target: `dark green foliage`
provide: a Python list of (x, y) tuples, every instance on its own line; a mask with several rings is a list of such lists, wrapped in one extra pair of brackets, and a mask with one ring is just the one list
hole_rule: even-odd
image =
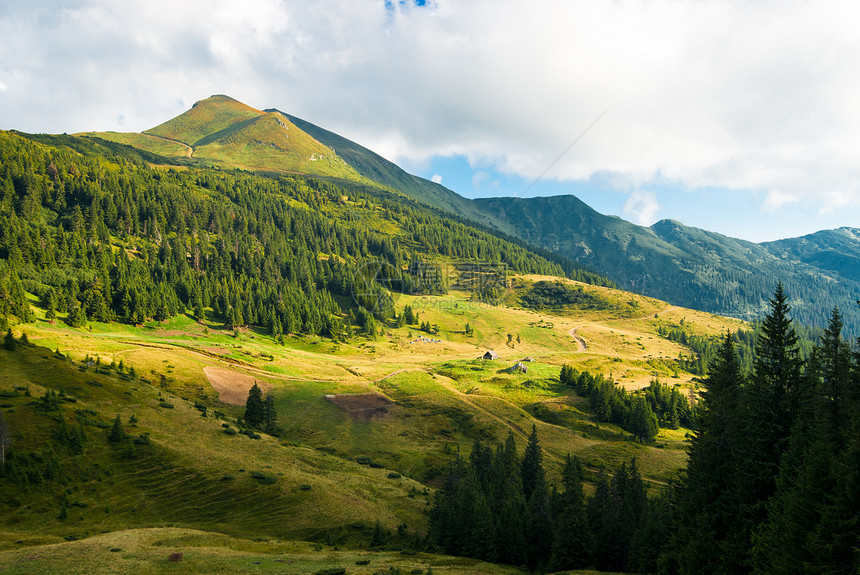
[(727, 569), (742, 569), (737, 551), (747, 535), (748, 526), (737, 520), (741, 513), (741, 500), (738, 493), (737, 479), (743, 468), (742, 452), (745, 439), (741, 434), (741, 391), (744, 383), (731, 334), (726, 334), (719, 356), (712, 365), (701, 400), (700, 413), (689, 450), (689, 460), (679, 507), (680, 530), (678, 536), (680, 542), (678, 556), (683, 573), (711, 572), (718, 564)]
[[(37, 294), (45, 308), (77, 328), (91, 321), (121, 321), (138, 325), (151, 319), (162, 321), (191, 309), (199, 320), (207, 315), (207, 307), (229, 330), (244, 325), (265, 326), (276, 339), (290, 333), (319, 334), (338, 339), (351, 333), (335, 296), (347, 296), (346, 304), (354, 311), (363, 309), (378, 322), (394, 317), (390, 290), (411, 293), (444, 293), (446, 275), (438, 264), (425, 262), (425, 255), (463, 261), (493, 262), (517, 272), (559, 274), (580, 269), (571, 262), (543, 252), (538, 253), (505, 237), (455, 221), (396, 195), (376, 189), (297, 177), (268, 178), (239, 173), (197, 169), (184, 171), (151, 169), (133, 154), (79, 140), (62, 149), (48, 147), (5, 132), (0, 135), (0, 184), (6, 206), (0, 212), (0, 326), (6, 330), (10, 316), (24, 323), (34, 319), (24, 288)], [(404, 233), (391, 236), (351, 216), (341, 205), (346, 194), (354, 207), (369, 217), (384, 217)], [(376, 336), (379, 327), (367, 319), (361, 325), (368, 336)], [(86, 150), (87, 156), (79, 156), (73, 149)], [(54, 145), (60, 140), (36, 138)]]
[(255, 382), (249, 392), (246, 402), (244, 417), (245, 424), (256, 429), (264, 423), (265, 414), (264, 409), (265, 409), (262, 395), (262, 391), (259, 386)]
[[(649, 506), (635, 460), (623, 466), (611, 480), (602, 473), (594, 497), (587, 501), (583, 491), (583, 469), (579, 459), (568, 457), (563, 474), (564, 491), (559, 494), (545, 482), (537, 436), (533, 431), (526, 454), (518, 460), (512, 435), (494, 451), (479, 441), (475, 441), (468, 463), (458, 457), (450, 466), (430, 512), (430, 541), (447, 553), (515, 565), (527, 565), (538, 572), (554, 569), (596, 566), (620, 571), (629, 565), (628, 557), (637, 541), (641, 547), (644, 535), (639, 534), (640, 525), (661, 538), (647, 541), (659, 550), (668, 535), (654, 527), (660, 519), (652, 516), (658, 510), (668, 514), (666, 505)], [(525, 497), (523, 471), (532, 476), (533, 487), (529, 499)], [(635, 558), (643, 565), (656, 560), (639, 547)]]
[(118, 414), (114, 420), (110, 433), (107, 440), (113, 443), (117, 443), (125, 441), (128, 437), (122, 425), (121, 419)]
[(262, 409), (262, 419), (260, 423), (260, 429), (271, 435), (276, 434), (278, 430), (277, 421), (277, 414), (273, 396), (270, 394), (264, 398)]
[(15, 351), (17, 347), (17, 342), (15, 338), (10, 329), (8, 329), (4, 337), (3, 347), (9, 351)]
[(688, 401), (677, 389), (668, 387), (655, 380), (644, 391), (644, 397), (629, 394), (621, 387), (615, 385), (614, 381), (605, 378), (601, 375), (595, 376), (588, 372), (581, 372), (566, 364), (561, 367), (559, 378), (561, 383), (575, 389), (580, 396), (588, 397), (593, 414), (599, 422), (611, 422), (634, 434), (640, 442), (652, 440), (658, 432), (660, 420), (667, 427), (676, 428), (681, 425), (688, 427), (692, 425), (693, 414)]
[(379, 520), (377, 520), (375, 524), (369, 546), (370, 549), (379, 549), (383, 548), (387, 545), (388, 537), (388, 533)]
[(676, 546), (664, 555), (664, 565), (676, 565), (681, 573), (725, 572), (738, 573), (855, 573), (860, 563), (857, 544), (860, 539), (860, 496), (856, 485), (860, 472), (860, 403), (857, 391), (860, 379), (859, 354), (852, 354), (841, 334), (843, 327), (840, 311), (833, 310), (829, 324), (805, 365), (800, 358), (798, 339), (788, 315), (787, 298), (780, 285), (772, 299), (770, 312), (763, 322), (749, 381), (745, 383), (728, 335), (708, 380), (696, 434), (691, 444), (688, 469), (677, 510)]
[(523, 490), (523, 494), (528, 502), (534, 492), (541, 487), (545, 491), (546, 484), (545, 475), (542, 463), (542, 451), (537, 434), (536, 425), (533, 426), (522, 460), (520, 474)]
[(579, 309), (610, 309), (611, 304), (593, 293), (585, 291), (582, 287), (567, 284), (557, 281), (553, 282), (547, 281), (537, 281), (521, 298), (521, 302), (525, 307), (538, 310), (549, 309), (562, 309), (568, 307)]
[[(472, 201), (493, 224), (533, 244), (549, 248), (613, 279), (620, 287), (667, 301), (679, 306), (749, 319), (760, 317), (780, 278), (793, 295), (798, 320), (809, 325), (820, 325), (831, 308), (855, 301), (860, 290), (860, 250), (856, 229), (828, 230), (800, 238), (757, 244), (686, 226), (676, 221), (664, 220), (646, 228), (597, 212), (574, 196), (554, 196), (539, 198), (485, 198)], [(860, 308), (846, 310), (846, 333), (860, 336)]]
[(267, 474), (262, 472), (255, 471), (251, 471), (250, 474), (251, 477), (258, 482), (264, 485), (274, 485), (277, 481), (277, 477), (272, 475)]
[(651, 441), (657, 434), (659, 430), (657, 417), (652, 410), (648, 402), (643, 398), (639, 396), (633, 396), (631, 400), (625, 428), (632, 433), (641, 443), (645, 441)]
[(585, 496), (583, 490), (583, 467), (579, 458), (567, 455), (562, 476), (564, 491), (559, 497), (558, 508), (559, 513), (556, 519), (551, 558), (551, 566), (552, 570), (575, 569), (582, 569), (591, 564), (591, 539), (585, 507)]

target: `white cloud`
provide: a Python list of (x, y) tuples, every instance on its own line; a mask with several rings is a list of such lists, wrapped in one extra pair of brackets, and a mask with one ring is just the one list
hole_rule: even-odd
[(622, 209), (625, 217), (640, 225), (652, 225), (655, 221), (655, 216), (660, 209), (655, 192), (641, 191), (638, 190), (631, 193), (625, 202)]
[(474, 164), (534, 179), (606, 108), (608, 113), (543, 177), (549, 180), (586, 179), (596, 175), (630, 192), (658, 179), (688, 188), (709, 187), (751, 190), (768, 197), (763, 209), (792, 197), (821, 207), (834, 189), (853, 203), (860, 195), (860, 108), (860, 47), (854, 27), (860, 16), (860, 3), (844, 0), (728, 0), (717, 2), (662, 0), (587, 1), (439, 0), (424, 8), (355, 0), (310, 3), (298, 0), (189, 0), (178, 4), (167, 0), (40, 2), (8, 0), (0, 17), (0, 70), (7, 88), (0, 91), (0, 128), (56, 132), (107, 129), (143, 130), (166, 120), (213, 93), (226, 93), (255, 107), (278, 107), (357, 141), (391, 159), (418, 164), (432, 156), (462, 154)]
[(786, 194), (778, 190), (771, 190), (767, 195), (761, 206), (762, 211), (766, 213), (773, 214), (785, 205), (791, 203), (799, 202), (799, 197), (791, 194)]
[(0, 81), (0, 92), (6, 91), (8, 88), (6, 84), (4, 82)]
[(431, 179), (434, 183), (441, 184), (443, 179), (441, 175), (437, 174), (434, 174)]

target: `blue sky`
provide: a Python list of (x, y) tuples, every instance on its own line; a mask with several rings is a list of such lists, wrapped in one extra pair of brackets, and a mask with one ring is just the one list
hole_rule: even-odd
[(860, 52), (855, 23), (860, 21), (860, 3), (846, 0), (618, 0), (467, 0), (326, 0), (247, 0), (241, 3), (225, 0), (73, 0), (5, 0), (0, 11), (0, 129), (58, 133), (97, 130), (142, 131), (177, 115), (211, 94), (224, 93), (257, 108), (279, 108), (347, 137), (424, 177), (435, 178), (464, 196), (519, 195), (543, 174), (527, 195), (574, 193), (598, 210), (647, 225), (664, 218), (755, 241), (803, 235), (823, 228), (860, 225)]

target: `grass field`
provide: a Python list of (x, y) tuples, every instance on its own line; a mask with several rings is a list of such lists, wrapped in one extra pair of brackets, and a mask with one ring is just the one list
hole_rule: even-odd
[[(218, 533), (176, 528), (129, 529), (95, 536), (82, 541), (46, 543), (17, 550), (0, 551), (0, 571), (11, 574), (62, 573), (70, 575), (132, 574), (141, 575), (178, 573), (215, 575), (220, 574), (313, 574), (325, 569), (344, 568), (348, 574), (369, 575), (380, 572), (390, 573), (393, 568), (404, 574), (430, 573), (445, 575), (512, 575), (527, 572), (516, 568), (491, 564), (469, 559), (422, 553), (412, 554), (355, 550), (346, 551), (323, 545), (264, 539), (241, 539)], [(570, 571), (571, 574), (590, 575), (592, 571)]]
[[(377, 520), (393, 532), (400, 525), (405, 537), (425, 532), (431, 493), (455, 452), (467, 455), (474, 440), (501, 442), (512, 432), (521, 451), (533, 424), (538, 430), (550, 479), (556, 482), (566, 453), (580, 455), (591, 477), (602, 467), (611, 470), (635, 456), (644, 478), (655, 488), (671, 479), (685, 463), (685, 430), (663, 430), (654, 443), (641, 445), (616, 426), (596, 423), (585, 400), (558, 382), (562, 364), (611, 376), (632, 390), (657, 377), (670, 384), (689, 386), (693, 376), (679, 371), (674, 359), (689, 351), (656, 335), (657, 326), (681, 322), (695, 333), (717, 335), (739, 323), (604, 288), (584, 286), (609, 302), (606, 309), (534, 311), (517, 306), (515, 288), (504, 305), (492, 306), (471, 300), (468, 293), (453, 291), (444, 296), (399, 296), (397, 308), (410, 304), (438, 333), (421, 333), (416, 326), (386, 327), (378, 338), (338, 342), (316, 337), (290, 337), (280, 346), (259, 329), (224, 330), (218, 321), (199, 322), (185, 315), (140, 326), (91, 323), (82, 330), (40, 320), (24, 327), (32, 346), (0, 352), (0, 407), (12, 431), (11, 451), (29, 452), (28, 470), (56, 467), (51, 478), (23, 485), (0, 481), (0, 568), (9, 573), (33, 573), (86, 549), (92, 549), (64, 572), (107, 572), (96, 557), (106, 556), (119, 572), (162, 573), (181, 568), (167, 559), (169, 552), (182, 552), (184, 572), (310, 572), (342, 563), (352, 573), (373, 573), (372, 568), (353, 564), (360, 554), (281, 541), (307, 540), (363, 549)], [(243, 394), (253, 380), (270, 389), (277, 408), (281, 436), (253, 438), (237, 433)], [(421, 559), (381, 553), (371, 565), (418, 569), (422, 560), (437, 573), (512, 573), (516, 570), (434, 557)], [(69, 429), (81, 424), (85, 440), (84, 455), (51, 446), (64, 420)], [(207, 368), (220, 374), (219, 388), (245, 385), (225, 404), (207, 377)], [(112, 420), (119, 415), (129, 439), (119, 444), (107, 442)], [(39, 400), (50, 390), (66, 395), (56, 409), (41, 410)], [(510, 372), (509, 367), (524, 359), (529, 373)], [(501, 356), (495, 361), (477, 359), (490, 348)], [(516, 278), (524, 287), (541, 277)], [(385, 408), (363, 412), (362, 403)], [(131, 441), (146, 435), (146, 445)]]

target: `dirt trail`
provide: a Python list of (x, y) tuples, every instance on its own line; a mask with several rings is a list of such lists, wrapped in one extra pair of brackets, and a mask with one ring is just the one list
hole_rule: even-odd
[(207, 366), (203, 370), (208, 380), (214, 389), (218, 392), (220, 401), (234, 405), (244, 405), (247, 399), (249, 391), (255, 383), (260, 387), (264, 396), (271, 391), (271, 385), (263, 381), (259, 381), (252, 376), (221, 367), (211, 366)]
[(575, 341), (577, 345), (577, 352), (582, 352), (586, 350), (588, 346), (584, 339), (577, 334), (577, 330), (584, 326), (590, 324), (580, 324), (570, 329), (568, 333)]
[[(575, 341), (578, 347), (577, 352), (582, 352), (588, 349), (587, 342), (576, 332), (583, 327), (590, 326), (598, 326), (615, 331), (629, 333), (624, 330), (620, 330), (598, 322), (589, 322), (576, 325), (569, 330), (568, 333)], [(634, 318), (626, 318), (627, 321), (641, 321), (645, 320), (668, 313), (679, 308), (676, 306), (671, 306), (656, 313)]]

